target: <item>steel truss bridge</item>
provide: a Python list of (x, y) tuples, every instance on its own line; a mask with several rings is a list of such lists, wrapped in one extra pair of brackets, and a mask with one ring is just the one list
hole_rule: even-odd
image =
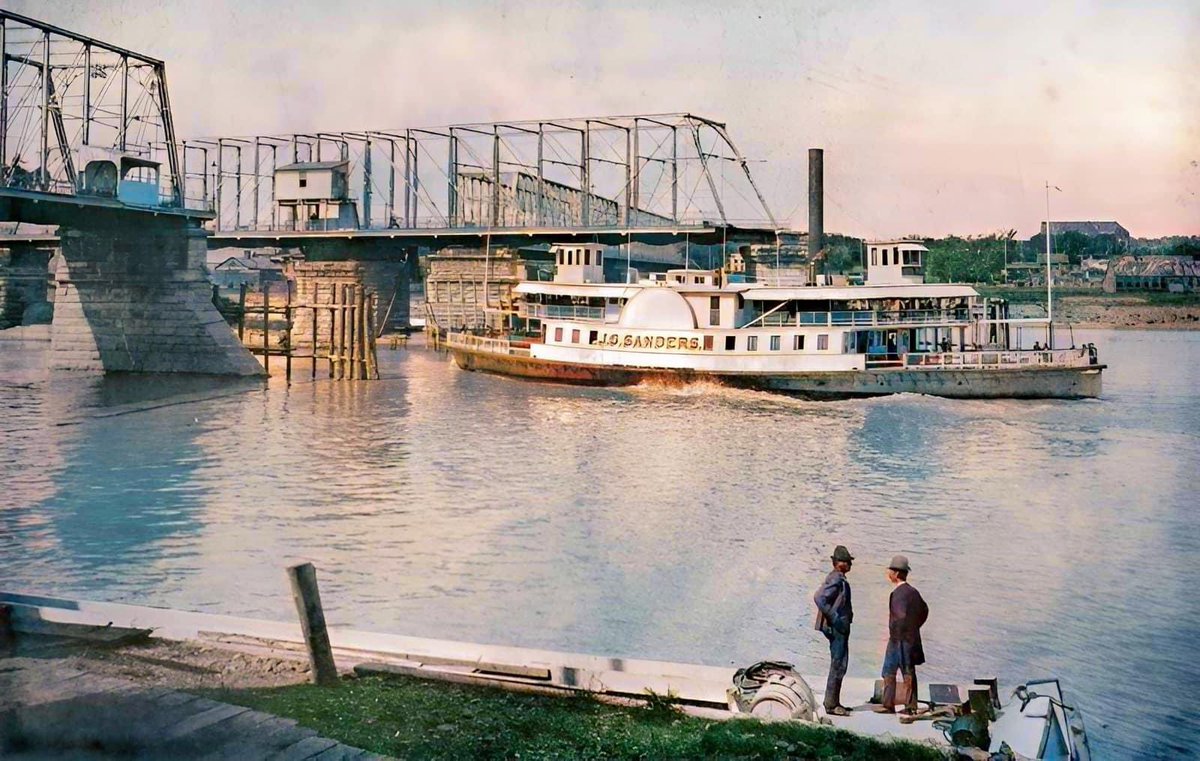
[[(675, 240), (690, 235), (719, 241), (722, 235), (773, 235), (777, 224), (751, 173), (749, 162), (737, 148), (724, 124), (695, 114), (679, 113), (459, 124), (439, 127), (191, 139), (181, 142), (188, 195), (214, 199), (217, 237), (232, 240), (268, 240), (272, 237), (367, 235), (410, 238), (499, 236), (508, 239), (588, 236), (613, 243), (627, 237), (644, 240)], [(276, 198), (276, 168), (347, 161), (350, 189), (358, 215), (354, 231), (338, 230), (326, 221), (287, 218)]]
[[(163, 61), (0, 9), (0, 206), (23, 221), (61, 223), (61, 215), (46, 210), (88, 206), (208, 218), (216, 240), (266, 244), (307, 239), (401, 238), (420, 243), (546, 240), (583, 237), (604, 242), (717, 242), (774, 237), (779, 226), (725, 124), (692, 113), (652, 114), (476, 123), (429, 127), (176, 139)], [(276, 169), (343, 161), (348, 184), (345, 201), (353, 206), (352, 223), (319, 221), (286, 210), (277, 197)], [(108, 181), (93, 169), (105, 160), (115, 165), (119, 174)]]

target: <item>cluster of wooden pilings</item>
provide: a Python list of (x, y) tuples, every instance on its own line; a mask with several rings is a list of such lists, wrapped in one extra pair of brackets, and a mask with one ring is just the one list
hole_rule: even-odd
[[(245, 284), (240, 287), (236, 305), (219, 300), (214, 286), (214, 302), (223, 314), (236, 328), (239, 339), (254, 354), (263, 358), (264, 368), (270, 373), (271, 357), (283, 357), (288, 382), (292, 379), (293, 360), (311, 360), (310, 377), (316, 379), (319, 363), (327, 363), (328, 377), (337, 380), (357, 380), (378, 379), (376, 308), (377, 295), (359, 285), (341, 284), (333, 286), (330, 301), (323, 303), (294, 302), (291, 284), (285, 283), (268, 283), (263, 284), (260, 294), (250, 293)], [(308, 335), (299, 335), (297, 319), (302, 314), (312, 319), (304, 320)]]

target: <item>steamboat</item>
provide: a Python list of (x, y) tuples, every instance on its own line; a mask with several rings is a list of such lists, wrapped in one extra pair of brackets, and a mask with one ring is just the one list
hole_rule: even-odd
[[(869, 242), (864, 249), (865, 278), (862, 284), (836, 284), (822, 275), (816, 284), (755, 283), (723, 269), (675, 269), (642, 277), (627, 267), (626, 283), (604, 282), (605, 246), (594, 244), (552, 245), (553, 279), (517, 283), (503, 331), (448, 330), (444, 342), (460, 368), (527, 378), (588, 385), (631, 385), (646, 381), (686, 382), (699, 380), (820, 399), (910, 393), (959, 398), (1090, 398), (1100, 396), (1103, 366), (1093, 345), (1054, 348), (1050, 319), (1010, 319), (1007, 301), (985, 298), (969, 285), (924, 283), (924, 259), (928, 249), (915, 240)], [(1023, 349), (1031, 329), (1047, 339)]]

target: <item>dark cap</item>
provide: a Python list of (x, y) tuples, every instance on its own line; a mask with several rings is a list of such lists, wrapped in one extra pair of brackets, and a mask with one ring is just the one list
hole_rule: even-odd
[(854, 559), (851, 555), (846, 547), (842, 545), (837, 545), (834, 550), (831, 559), (836, 562), (842, 561), (846, 562), (850, 562)]
[(910, 570), (909, 562), (906, 556), (902, 555), (894, 555), (888, 567), (890, 569), (888, 570), (909, 572)]

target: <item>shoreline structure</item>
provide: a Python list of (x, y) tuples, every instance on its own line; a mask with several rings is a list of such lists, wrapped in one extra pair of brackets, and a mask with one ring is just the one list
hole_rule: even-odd
[[(831, 716), (819, 711), (820, 680), (810, 675), (803, 679), (796, 674), (799, 703), (782, 701), (791, 708), (780, 714), (775, 707), (765, 713), (744, 707), (735, 687), (744, 671), (735, 668), (451, 641), (326, 627), (311, 564), (289, 568), (300, 621), (290, 623), (118, 603), (95, 602), (0, 591), (1, 634), (10, 639), (15, 633), (69, 636), (70, 630), (113, 640), (164, 643), (168, 660), (174, 651), (183, 656), (223, 651), (273, 664), (259, 679), (287, 682), (297, 674), (296, 661), (307, 660), (315, 685), (337, 686), (340, 675), (409, 677), (552, 696), (588, 695), (602, 702), (629, 706), (641, 701), (670, 704), (678, 712), (707, 720), (722, 721), (752, 714), (757, 718), (795, 718), (809, 726), (823, 725), (877, 741), (907, 741), (948, 752), (963, 752), (956, 734), (953, 746), (934, 721), (907, 721), (868, 710), (856, 710), (847, 716)], [(970, 695), (971, 713), (980, 712), (986, 721), (1003, 719), (995, 678), (976, 679), (972, 684), (942, 685)], [(847, 704), (867, 707), (878, 687), (874, 679), (848, 678), (844, 685)], [(1019, 721), (1028, 717), (1024, 701), (1014, 719)], [(1053, 695), (1059, 694), (1056, 680), (1028, 684), (1052, 684)], [(928, 717), (953, 715), (933, 710)], [(1026, 732), (1014, 725), (1005, 731)], [(812, 691), (805, 682), (819, 685)]]

